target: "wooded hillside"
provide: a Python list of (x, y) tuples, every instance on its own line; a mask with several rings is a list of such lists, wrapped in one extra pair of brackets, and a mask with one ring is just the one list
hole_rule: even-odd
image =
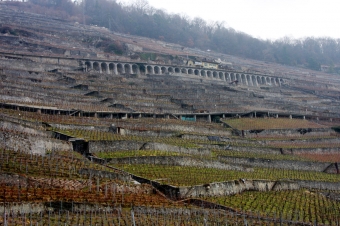
[(123, 5), (118, 3), (114, 0), (87, 0), (83, 2), (72, 2), (68, 0), (29, 0), (29, 2), (22, 3), (16, 2), (11, 3), (23, 9), (39, 13), (53, 15), (82, 23), (91, 24), (108, 28), (112, 31), (132, 34), (179, 44), (185, 47), (198, 48), (204, 50), (210, 49), (217, 52), (259, 60), (278, 63), (293, 66), (298, 66), (316, 70), (321, 70), (321, 65), (326, 65), (325, 72), (340, 74), (340, 46), (339, 39), (307, 37), (305, 39), (293, 40), (287, 37), (275, 41), (258, 39), (246, 34), (225, 26), (223, 22), (218, 21), (209, 23), (200, 18), (196, 18), (192, 19), (185, 15), (173, 14), (167, 13), (160, 9), (156, 9), (149, 5), (146, 0), (135, 0), (131, 5)]

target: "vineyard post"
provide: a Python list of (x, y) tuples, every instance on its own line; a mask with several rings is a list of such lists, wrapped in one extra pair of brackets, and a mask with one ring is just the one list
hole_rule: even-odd
[(76, 214), (75, 219), (75, 221), (79, 223), (79, 218), (78, 211), (74, 214)]
[(99, 176), (95, 179), (97, 179), (97, 187), (96, 191), (97, 189), (97, 193), (99, 196), (99, 189), (100, 191), (99, 186)]
[(41, 211), (40, 214), (40, 222), (42, 222), (42, 217), (43, 211)]
[(4, 195), (5, 200), (4, 205), (4, 219), (3, 217), (4, 226), (7, 226), (6, 210), (6, 196)]
[(29, 208), (30, 210), (29, 211), (30, 225), (31, 226), (32, 226), (32, 215), (31, 208)]
[(92, 174), (90, 171), (89, 178), (89, 182), (88, 180), (89, 188), (90, 193), (92, 190), (92, 178), (91, 180), (92, 176), (91, 174)]
[(207, 221), (205, 217), (203, 218), (204, 222), (204, 226), (208, 226), (207, 223)]
[(61, 221), (61, 211), (63, 210), (59, 210), (58, 215), (59, 213), (58, 220), (58, 226)]
[(121, 205), (120, 207), (117, 212), (118, 212), (118, 222), (119, 226), (120, 226), (120, 222), (121, 210)]
[(90, 215), (90, 225), (92, 225), (92, 220), (93, 208), (91, 208)]
[(132, 206), (131, 211), (132, 225), (135, 226), (136, 226), (135, 221), (134, 214), (134, 210)]
[(84, 224), (86, 221), (86, 204), (85, 202), (84, 209)]
[(48, 225), (50, 226), (50, 218), (51, 210), (49, 208), (48, 213)]
[(107, 188), (107, 183), (105, 183), (105, 198), (107, 198), (107, 192), (108, 186)]

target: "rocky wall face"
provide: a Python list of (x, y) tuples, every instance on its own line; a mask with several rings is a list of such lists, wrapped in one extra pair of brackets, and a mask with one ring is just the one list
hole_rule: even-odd
[(189, 166), (205, 168), (213, 168), (227, 170), (234, 170), (245, 171), (250, 172), (254, 170), (250, 167), (247, 167), (231, 164), (221, 162), (217, 161), (213, 161), (202, 159), (197, 159), (185, 156), (145, 156), (143, 157), (134, 157), (120, 158), (110, 159), (108, 163), (117, 164), (143, 164), (166, 165)]
[[(233, 195), (241, 193), (245, 191), (259, 191), (263, 192), (272, 191), (295, 190), (302, 188), (311, 189), (316, 189), (331, 190), (340, 191), (340, 182), (335, 183), (331, 182), (315, 181), (301, 181), (295, 180), (279, 181), (253, 180), (241, 179), (239, 180), (231, 181), (192, 186), (193, 187), (179, 187), (177, 193), (178, 198), (182, 199), (187, 198), (196, 198), (203, 197), (220, 196)], [(168, 188), (170, 191), (171, 189), (169, 186)]]
[(1, 148), (9, 149), (16, 151), (25, 151), (28, 153), (43, 155), (45, 155), (47, 151), (51, 150), (58, 151), (73, 151), (72, 144), (68, 142), (64, 142), (59, 140), (37, 136), (28, 135), (11, 133), (0, 131), (0, 140)]
[(154, 143), (150, 142), (144, 143), (145, 142), (127, 141), (90, 141), (89, 144), (89, 152), (92, 153), (107, 151), (113, 151), (135, 150), (158, 150), (162, 151), (175, 152), (185, 154), (192, 154), (204, 156), (210, 156), (210, 153), (211, 154), (209, 150), (204, 148), (188, 148), (160, 143)]
[(315, 189), (326, 190), (330, 190), (339, 191), (340, 189), (340, 182), (334, 183), (330, 182), (316, 181), (296, 181), (301, 187), (309, 189)]
[(315, 171), (322, 172), (327, 169), (330, 165), (330, 163), (315, 162), (303, 161), (280, 160), (275, 160), (256, 158), (247, 158), (235, 157), (223, 156), (219, 156), (219, 159), (232, 163), (237, 164), (243, 164), (248, 165), (254, 167), (259, 167), (274, 168), (283, 169), (298, 170)]
[(145, 131), (131, 130), (125, 129), (125, 134), (128, 135), (142, 136), (155, 137), (173, 137), (176, 133), (177, 132), (165, 131)]
[(231, 181), (216, 183), (212, 183), (203, 185), (199, 185), (190, 187), (179, 187), (179, 198), (196, 198), (203, 197), (220, 196), (233, 195), (241, 193), (244, 191), (268, 191), (272, 190), (276, 182), (274, 181), (248, 180), (243, 179), (239, 180)]
[[(259, 147), (241, 146), (236, 146), (230, 145), (229, 150), (231, 150), (243, 152), (249, 152), (265, 154), (281, 154), (280, 149), (278, 148), (273, 148)], [(217, 145), (214, 146), (217, 146), (216, 149), (220, 149), (225, 149), (227, 147), (222, 147), (222, 146), (219, 148), (218, 147)]]
[(196, 126), (180, 125), (173, 125), (169, 124), (171, 125), (162, 126), (165, 128), (172, 131), (190, 132), (203, 134), (219, 136), (229, 136), (231, 135), (231, 131), (229, 130), (220, 130), (208, 128)]
[(100, 152), (105, 151), (114, 151), (133, 150), (140, 150), (144, 143), (143, 142), (127, 141), (90, 141), (89, 144), (89, 152), (92, 153)]
[[(10, 131), (29, 134), (34, 136), (47, 137), (45, 138), (52, 137), (50, 132), (39, 130), (35, 129), (31, 127), (27, 127), (20, 124), (19, 123), (24, 123), (26, 123), (19, 120), (16, 120), (18, 123), (14, 122), (5, 121), (1, 121), (1, 118), (0, 121), (0, 130), (6, 131), (10, 132)], [(37, 127), (38, 125), (33, 123), (29, 123), (28, 121), (28, 126), (32, 126)]]
[(109, 127), (101, 126), (94, 126), (78, 125), (74, 125), (60, 124), (56, 124), (52, 123), (51, 126), (54, 127), (61, 129), (65, 129), (80, 130), (89, 130), (105, 132), (109, 132)]
[(50, 133), (42, 130), (35, 129), (30, 127), (26, 127), (17, 123), (6, 121), (0, 121), (0, 147), (3, 148), (18, 151), (26, 151), (33, 154), (45, 155), (46, 151), (50, 150), (61, 151), (72, 151), (73, 149), (71, 143), (53, 139)]
[(205, 155), (203, 156), (207, 155), (210, 156), (211, 152), (207, 149), (195, 148), (187, 148), (178, 146), (170, 145), (162, 143), (156, 143), (148, 142), (150, 143), (145, 143), (143, 146), (143, 150), (159, 150), (164, 151), (175, 152), (183, 154), (188, 154)]
[(40, 213), (45, 212), (46, 208), (44, 203), (6, 203), (4, 207), (4, 205), (2, 202), (0, 205), (0, 213), (3, 217), (4, 213), (4, 210), (6, 210), (6, 213), (21, 213), (19, 214)]
[(335, 153), (339, 153), (339, 148), (335, 148), (337, 147), (333, 148), (304, 148), (286, 149), (282, 149), (282, 153), (287, 154), (292, 154), (313, 153), (318, 154)]
[[(340, 182), (335, 183), (331, 182), (315, 181), (284, 180), (275, 181), (265, 180), (254, 180), (242, 179), (230, 181), (211, 183), (201, 185), (187, 186), (177, 187), (169, 185), (162, 185), (156, 181), (152, 181), (145, 179), (137, 178), (141, 183), (146, 183), (151, 184), (158, 189), (163, 191), (167, 196), (177, 199), (200, 198), (205, 197), (209, 197), (216, 196), (214, 197), (239, 194), (245, 191), (258, 191), (263, 192), (274, 191), (293, 190), (297, 190), (301, 188), (312, 189), (321, 189), (339, 191), (340, 189)], [(132, 177), (136, 180), (136, 176)]]
[(183, 136), (182, 134), (182, 138), (185, 139), (196, 139), (205, 141), (209, 141), (209, 140), (207, 136), (199, 135), (184, 134)]
[[(309, 129), (280, 129), (264, 130), (258, 133), (257, 135), (253, 133), (250, 133), (250, 131), (245, 131), (245, 136), (250, 137), (254, 137), (259, 136), (259, 137), (263, 136), (274, 135), (280, 136), (299, 135), (303, 135), (305, 134), (317, 136), (320, 135), (329, 135), (334, 132), (332, 129), (328, 128), (313, 128)], [(239, 131), (235, 132), (233, 132), (239, 135), (242, 133)]]

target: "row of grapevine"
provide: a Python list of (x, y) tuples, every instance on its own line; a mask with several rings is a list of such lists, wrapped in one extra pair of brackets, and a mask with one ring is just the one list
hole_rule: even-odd
[(238, 171), (199, 167), (179, 166), (144, 164), (119, 164), (114, 166), (122, 169), (139, 176), (155, 180), (155, 179), (166, 178), (167, 183), (177, 186), (188, 186), (218, 182), (238, 180), (239, 178), (254, 179), (278, 180), (283, 179), (319, 181), (335, 182), (339, 182), (339, 176), (335, 174), (328, 174), (319, 172), (292, 170), (281, 169), (263, 168), (255, 168), (253, 172)]
[(245, 192), (241, 194), (233, 196), (218, 197), (208, 198), (209, 201), (234, 208), (247, 212), (252, 211), (264, 216), (276, 217), (278, 216), (288, 220), (313, 223), (316, 222), (327, 225), (336, 225), (340, 218), (340, 203), (334, 200), (329, 199), (319, 191), (298, 190), (296, 191), (289, 190), (287, 191), (253, 192)]
[[(313, 221), (303, 221), (303, 219), (297, 218), (293, 215), (286, 219), (279, 215), (270, 216), (261, 214), (254, 212), (236, 212), (224, 211), (216, 209), (211, 210), (207, 209), (187, 208), (180, 209), (165, 207), (151, 207), (135, 206), (131, 208), (124, 208), (118, 205), (114, 206), (104, 206), (88, 203), (79, 203), (76, 205), (83, 204), (82, 208), (75, 210), (71, 207), (67, 208), (62, 207), (63, 203), (61, 201), (59, 208), (49, 208), (45, 212), (35, 213), (7, 212), (0, 216), (0, 221), (5, 225), (52, 225), (95, 225), (110, 226), (119, 225), (123, 226), (138, 225), (162, 225), (175, 226), (179, 225), (194, 226), (219, 225), (281, 225), (285, 226), (292, 225), (338, 225), (340, 221), (339, 217), (334, 217), (329, 221), (318, 218)], [(55, 204), (50, 206), (56, 207)]]

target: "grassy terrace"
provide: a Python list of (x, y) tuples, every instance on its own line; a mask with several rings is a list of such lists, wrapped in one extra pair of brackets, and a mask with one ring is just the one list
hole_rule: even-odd
[(185, 156), (186, 154), (176, 152), (172, 152), (155, 150), (134, 150), (132, 151), (125, 151), (103, 152), (98, 152), (94, 154), (96, 156), (100, 158), (108, 159), (109, 158), (117, 158), (134, 157), (153, 156)]
[(183, 153), (167, 151), (153, 150), (132, 150), (130, 151), (113, 151), (115, 152), (108, 151), (104, 151), (95, 153), (95, 156), (106, 159), (115, 158), (137, 157), (154, 156), (190, 156), (197, 159), (206, 159), (207, 157), (214, 160), (218, 160), (218, 156), (224, 156), (246, 158), (258, 158), (274, 160), (282, 160), (299, 161), (322, 162), (340, 162), (340, 153), (321, 154), (307, 153), (298, 154), (292, 155), (287, 155), (267, 153), (268, 154), (261, 153), (247, 152), (228, 150), (212, 150), (209, 155), (192, 155)]
[(240, 158), (260, 158), (274, 160), (283, 160), (302, 161), (318, 161), (316, 160), (312, 160), (299, 155), (287, 155), (268, 153), (260, 153), (248, 152), (229, 150), (212, 150), (212, 156), (216, 157), (219, 156), (242, 157)]
[(309, 128), (326, 128), (326, 126), (323, 126), (307, 120), (297, 119), (275, 118), (239, 118), (241, 119), (236, 119), (224, 120), (224, 122), (228, 124), (230, 126), (235, 129), (242, 130), (252, 130), (273, 129), (288, 129)]
[(189, 186), (208, 183), (235, 180), (242, 178), (251, 179), (264, 179), (273, 180), (286, 179), (309, 180), (318, 181), (339, 182), (340, 180), (339, 175), (333, 174), (328, 174), (319, 172), (288, 170), (265, 168), (255, 168), (253, 172), (231, 171), (218, 169), (194, 167), (176, 166), (165, 166), (146, 164), (118, 164), (113, 166), (127, 171), (130, 173), (153, 180), (161, 179), (166, 184), (170, 184), (176, 186)]
[(284, 141), (306, 140), (310, 141), (317, 140), (321, 140), (321, 139), (325, 140), (330, 139), (339, 138), (339, 136), (337, 133), (333, 133), (329, 135), (311, 135), (307, 134), (301, 135), (295, 135), (280, 136), (276, 135), (262, 136), (249, 138), (245, 138), (245, 140), (254, 141), (271, 141), (269, 142), (276, 141)]
[[(251, 158), (260, 158), (274, 160), (310, 161), (319, 161), (315, 157), (314, 159), (305, 157), (301, 154), (302, 155), (292, 155), (270, 154), (271, 153), (266, 154), (258, 153), (246, 152), (242, 152), (230, 150), (212, 150), (209, 157), (211, 159), (217, 159), (218, 156), (228, 156), (232, 157)], [(132, 150), (130, 151), (116, 151), (112, 152), (108, 151), (104, 151), (95, 153), (95, 156), (102, 158), (118, 158), (133, 157), (156, 156), (190, 156), (197, 159), (206, 159), (207, 157), (206, 155), (202, 156), (203, 155), (191, 155), (183, 153), (173, 152), (169, 151), (151, 150)], [(335, 153), (332, 157), (334, 158)]]
[(206, 200), (247, 212), (257, 212), (263, 216), (278, 217), (281, 215), (283, 219), (287, 219), (297, 221), (309, 222), (313, 223), (316, 221), (321, 224), (331, 225), (335, 225), (335, 219), (340, 219), (340, 202), (328, 199), (324, 195), (320, 194), (320, 191), (311, 192), (307, 190), (301, 189), (302, 190), (290, 191), (280, 191), (258, 192), (253, 191), (231, 196), (217, 197), (209, 198)]
[(281, 155), (283, 154), (264, 153), (244, 152), (240, 151), (224, 150), (214, 150), (211, 152), (213, 157), (222, 156), (238, 157), (247, 158), (258, 158), (274, 160), (281, 160), (302, 161), (324, 162), (332, 163), (335, 162), (340, 162), (340, 153), (321, 153), (323, 154), (315, 153), (300, 153), (291, 155), (289, 154)]

